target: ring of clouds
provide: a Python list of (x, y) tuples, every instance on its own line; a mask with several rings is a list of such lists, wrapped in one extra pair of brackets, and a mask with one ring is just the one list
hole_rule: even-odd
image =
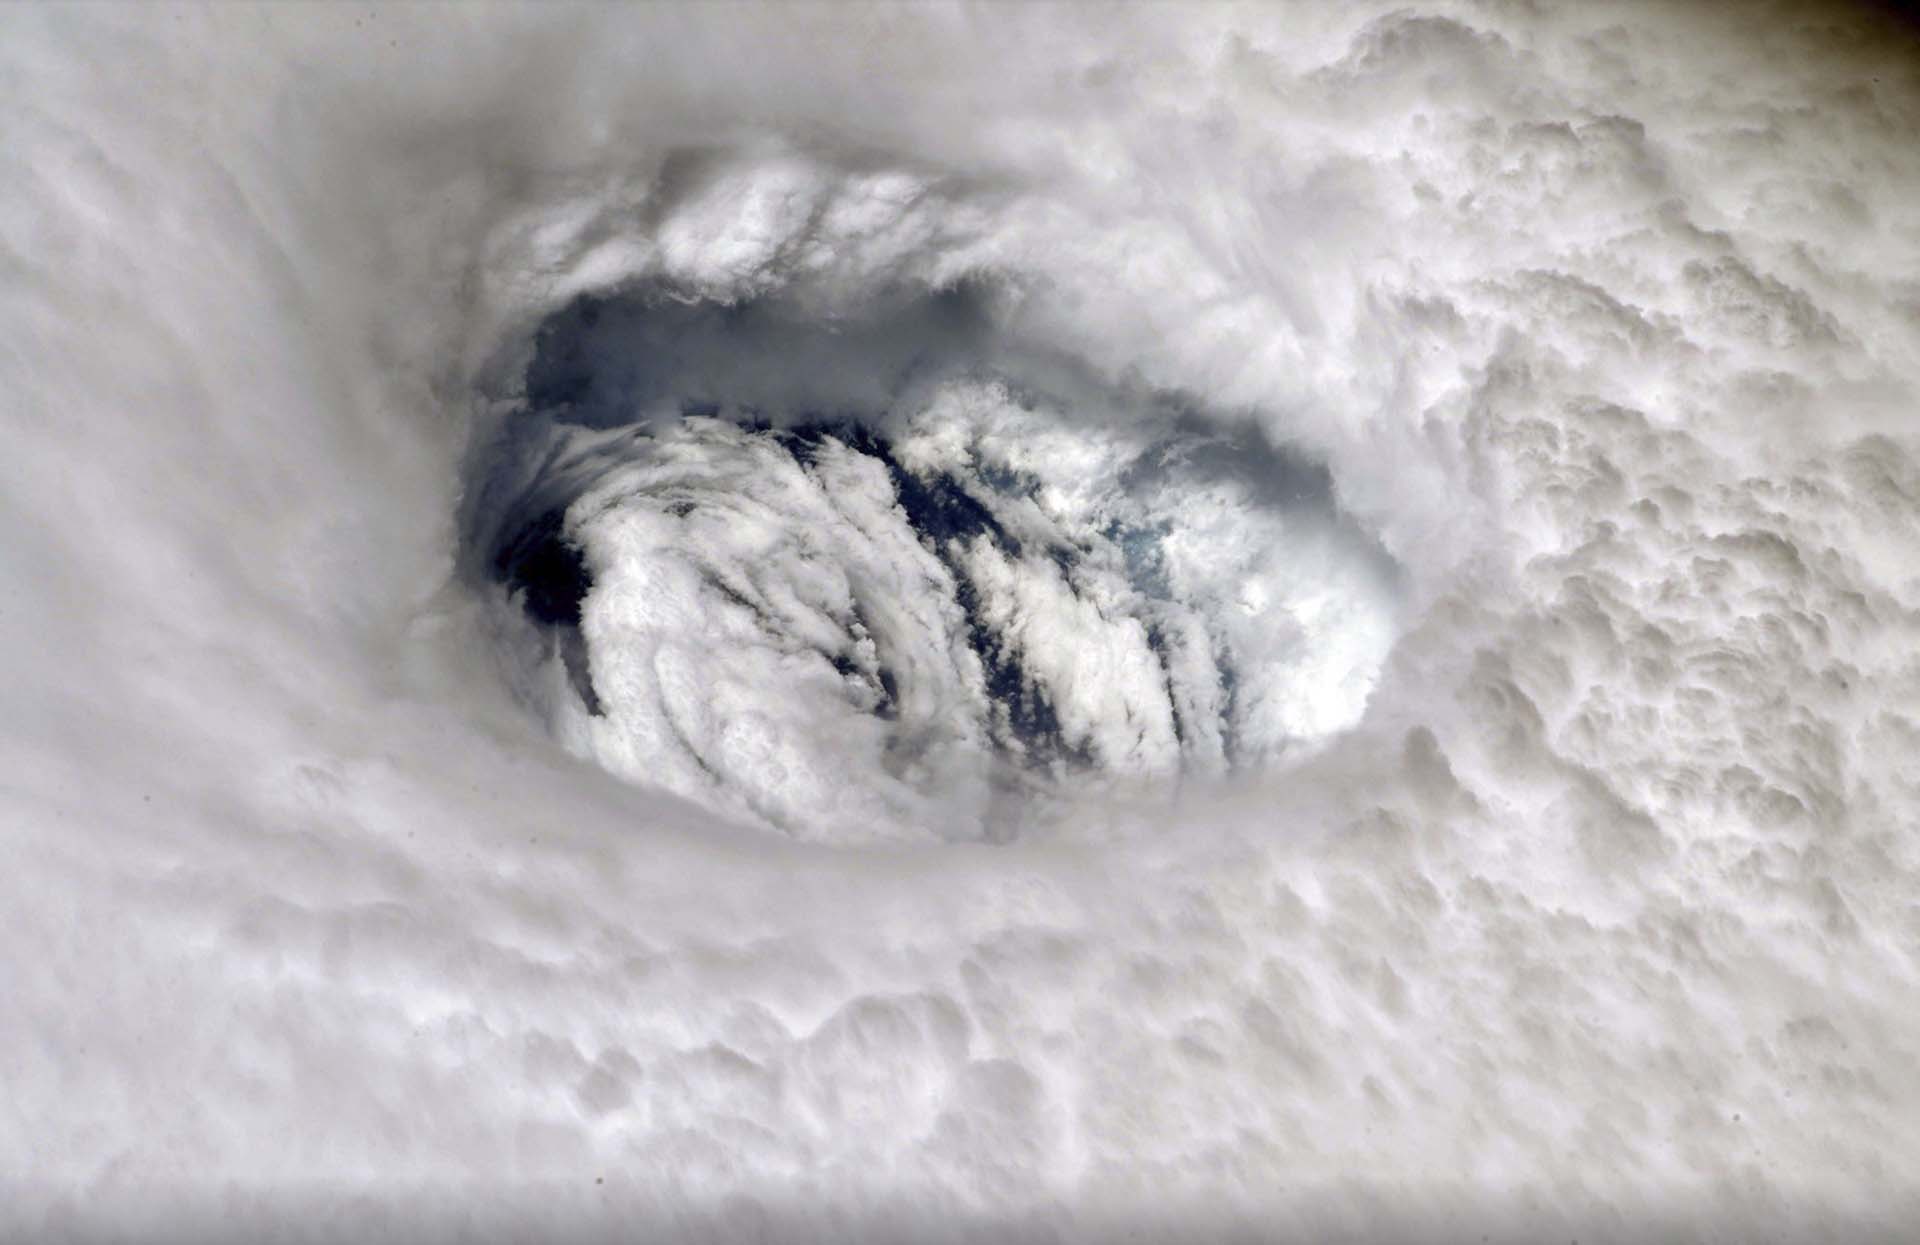
[[(8, 1235), (127, 1235), (221, 1211), (261, 1231), (364, 1218), (370, 1236), (456, 1221), (582, 1235), (653, 1221), (737, 1235), (1102, 1238), (1120, 1227), (1373, 1235), (1460, 1224), (1460, 1235), (1897, 1236), (1920, 1214), (1920, 1041), (1914, 1026), (1920, 503), (1920, 92), (1911, 30), (1867, 7), (1462, 4), (982, 10), (533, 11), (8, 9), (0, 18), (1, 256), (0, 659), (6, 999)], [(595, 305), (635, 344), (562, 367)], [(551, 555), (543, 597), (515, 578), (515, 547)], [(1016, 697), (981, 654), (1018, 652)]]

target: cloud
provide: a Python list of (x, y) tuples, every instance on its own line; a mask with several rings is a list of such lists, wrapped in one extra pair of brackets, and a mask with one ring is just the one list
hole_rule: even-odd
[[(699, 1232), (1098, 1236), (1115, 1222), (1391, 1233), (1440, 1222), (1525, 1235), (1728, 1225), (1759, 1239), (1897, 1231), (1916, 1211), (1912, 928), (1916, 483), (1916, 76), (1911, 34), (1862, 10), (1485, 6), (1360, 9), (766, 11), (10, 10), (0, 21), (5, 454), (0, 454), (0, 812), (10, 833), (1, 958), (15, 1232), (136, 1236), (218, 1210), (270, 1236), (307, 1224), (591, 1230), (658, 1217)], [(532, 619), (497, 554), (556, 508), (592, 585)]]

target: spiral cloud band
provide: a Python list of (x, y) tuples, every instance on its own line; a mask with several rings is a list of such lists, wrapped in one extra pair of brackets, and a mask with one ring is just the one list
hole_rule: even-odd
[(1441, 1239), (1908, 1239), (1920, 1208), (1920, 35), (1893, 10), (1871, 6), (1485, 3), (1124, 7), (26, 8), (0, 12), (0, 339), (7, 439), (0, 461), (0, 825), (5, 825), (0, 1230), (17, 1239)]

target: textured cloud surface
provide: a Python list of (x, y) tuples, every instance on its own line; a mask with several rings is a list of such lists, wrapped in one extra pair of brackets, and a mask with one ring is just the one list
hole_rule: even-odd
[(1920, 119), (1920, 46), (1870, 9), (1483, 4), (1219, 8), (454, 10), (13, 8), (0, 15), (0, 412), (0, 816), (8, 850), (0, 896), (0, 1224), (15, 1237), (336, 1236), (1103, 1239), (1117, 1231), (1343, 1239), (1908, 1236), (1920, 1210)]

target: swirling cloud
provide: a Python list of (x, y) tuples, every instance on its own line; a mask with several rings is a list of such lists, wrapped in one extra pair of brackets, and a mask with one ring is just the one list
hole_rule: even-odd
[(9, 841), (0, 960), (7, 1230), (15, 1236), (609, 1234), (1098, 1238), (1122, 1230), (1323, 1235), (1897, 1237), (1914, 1222), (1920, 1041), (1913, 1020), (1920, 508), (1920, 63), (1909, 28), (1870, 8), (1453, 4), (1148, 9), (10, 10), (0, 17), (0, 316), (7, 439), (0, 461), (0, 813)]

